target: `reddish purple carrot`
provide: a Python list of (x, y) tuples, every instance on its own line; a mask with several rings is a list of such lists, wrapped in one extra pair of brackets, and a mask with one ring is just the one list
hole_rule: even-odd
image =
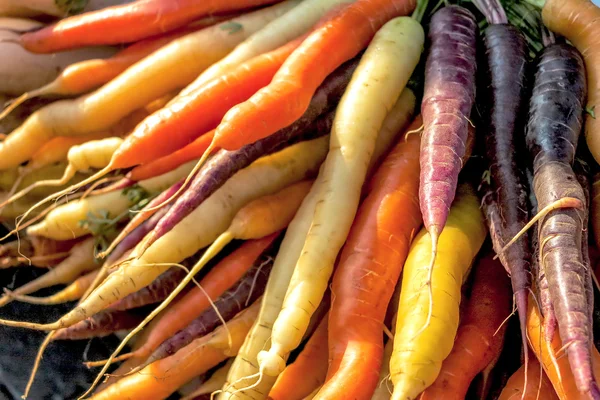
[(570, 364), (578, 390), (594, 399), (600, 399), (600, 391), (592, 370), (591, 349), (593, 342), (593, 333), (590, 318), (590, 308), (587, 284), (590, 271), (586, 266), (582, 250), (586, 203), (584, 190), (578, 181), (572, 167), (582, 125), (586, 91), (585, 69), (582, 57), (573, 46), (562, 44), (550, 44), (542, 51), (536, 73), (534, 87), (530, 102), (530, 111), (526, 141), (531, 156), (534, 161), (534, 181), (533, 187), (540, 211), (568, 197), (585, 207), (554, 209), (540, 218), (538, 238), (540, 246), (539, 262), (546, 275), (551, 302), (556, 316), (561, 339), (565, 346)]
[(458, 175), (462, 167), (462, 158), (465, 152), (469, 120), (475, 97), (476, 49), (477, 26), (475, 18), (471, 12), (462, 7), (451, 5), (443, 8), (435, 13), (430, 22), (429, 37), (431, 44), (426, 63), (424, 95), (421, 107), (424, 127), (421, 143), (421, 164), (419, 198), (425, 226), (432, 238), (432, 254), (431, 267), (435, 261), (438, 238), (445, 225), (451, 205), (454, 199), (457, 185)]

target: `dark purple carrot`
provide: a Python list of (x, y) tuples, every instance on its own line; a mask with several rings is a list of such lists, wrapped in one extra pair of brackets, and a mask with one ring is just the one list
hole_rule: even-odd
[(591, 355), (593, 335), (589, 309), (594, 305), (589, 304), (586, 274), (590, 274), (582, 253), (582, 247), (585, 216), (585, 194), (572, 168), (576, 149), (582, 125), (586, 91), (585, 69), (582, 58), (575, 48), (567, 44), (551, 44), (543, 50), (538, 63), (533, 91), (530, 101), (530, 111), (526, 141), (533, 161), (534, 175), (533, 187), (540, 211), (565, 198), (571, 198), (578, 207), (554, 209), (541, 217), (539, 224), (540, 267), (545, 271), (552, 304), (557, 320), (560, 336), (565, 347), (578, 391), (595, 399), (600, 399), (600, 392), (593, 373)]
[(424, 224), (432, 239), (432, 252), (429, 276), (429, 283), (436, 256), (438, 239), (446, 223), (450, 207), (454, 198), (467, 140), (469, 120), (475, 98), (476, 50), (477, 24), (474, 15), (463, 7), (452, 5), (443, 8), (435, 13), (431, 19), (429, 30), (430, 48), (425, 67), (425, 83), (423, 99), (421, 107), (424, 129), (421, 140), (420, 161), (420, 179), (419, 198)]
[(51, 340), (77, 340), (88, 339), (98, 337), (103, 337), (119, 331), (133, 329), (145, 318), (142, 314), (126, 311), (103, 311), (89, 318), (67, 328), (57, 330)]
[[(526, 329), (528, 292), (531, 285), (531, 249), (528, 235), (521, 236), (515, 244), (502, 253), (503, 247), (526, 225), (529, 218), (528, 190), (524, 159), (525, 148), (525, 128), (528, 104), (528, 93), (526, 81), (527, 61), (527, 43), (522, 34), (514, 26), (509, 25), (502, 6), (495, 0), (477, 0), (475, 3), (490, 24), (483, 33), (483, 44), (486, 52), (482, 57), (484, 66), (482, 76), (481, 97), (482, 101), (477, 103), (483, 108), (481, 132), (485, 132), (486, 142), (486, 155), (489, 163), (491, 184), (497, 209), (497, 220), (491, 230), (491, 219), (487, 217), (494, 249), (499, 256), (502, 264), (510, 275), (522, 335), (523, 349), (527, 349)], [(524, 350), (525, 367), (527, 370), (528, 352)]]
[(314, 137), (320, 135), (328, 134), (329, 130), (325, 131), (321, 126), (327, 127), (328, 124), (318, 124), (318, 118), (328, 112), (335, 109), (358, 63), (358, 58), (344, 64), (340, 67), (324, 81), (315, 93), (305, 113), (293, 124), (265, 138), (234, 151), (219, 150), (200, 170), (193, 179), (184, 193), (180, 195), (167, 215), (160, 222), (145, 242), (140, 254), (156, 240), (170, 230), (180, 221), (188, 215), (238, 171), (244, 168), (260, 157), (273, 153), (280, 149), (282, 145), (288, 145), (292, 142), (308, 132)]
[(161, 344), (146, 361), (143, 365), (135, 369), (131, 373), (135, 372), (156, 361), (164, 358), (173, 354), (197, 338), (202, 337), (210, 333), (224, 321), (228, 321), (259, 298), (263, 294), (274, 260), (271, 256), (271, 251), (265, 251), (237, 283), (221, 295), (214, 303), (213, 307), (209, 308), (194, 320), (186, 327)]
[(140, 307), (151, 304), (160, 302), (168, 297), (171, 292), (179, 283), (187, 273), (184, 269), (177, 267), (172, 267), (157, 278), (149, 285), (127, 296), (108, 307), (108, 310), (122, 311)]

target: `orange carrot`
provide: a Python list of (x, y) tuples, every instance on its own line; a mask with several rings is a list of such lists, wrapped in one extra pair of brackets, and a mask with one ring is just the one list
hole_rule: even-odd
[(287, 366), (279, 377), (268, 395), (268, 400), (303, 400), (315, 390), (324, 383), (327, 372), (328, 361), (327, 344), (328, 328), (328, 317), (326, 314), (315, 331), (307, 342), (304, 348), (293, 363)]
[(464, 317), (461, 322), (451, 354), (443, 362), (441, 370), (435, 382), (422, 393), (420, 400), (426, 400), (435, 399), (464, 400), (472, 380), (491, 362), (497, 357), (502, 350), (506, 325), (502, 322), (509, 316), (511, 309), (512, 293), (509, 279), (501, 263), (488, 255), (480, 260), (475, 271), (475, 276), (470, 300)]
[[(502, 391), (498, 400), (559, 400), (548, 378), (541, 368), (538, 360), (534, 357), (530, 357), (527, 373), (525, 370), (525, 365), (521, 366), (510, 378)], [(525, 377), (527, 377), (527, 388), (525, 385)], [(522, 392), (525, 387), (525, 393)]]
[(193, 378), (205, 372), (231, 356), (237, 353), (258, 312), (260, 304), (260, 300), (239, 314), (227, 324), (227, 330), (222, 326), (218, 328), (211, 334), (194, 341), (173, 355), (149, 365), (138, 373), (126, 376), (104, 390), (91, 397), (92, 400), (137, 399), (151, 399), (155, 400), (164, 399), (176, 391), (179, 387)]
[(204, 290), (195, 287), (157, 317), (144, 332), (140, 340), (144, 344), (132, 353), (126, 356), (141, 359), (148, 357), (161, 343), (180, 330), (184, 328), (204, 311), (211, 306), (207, 294), (213, 302), (224, 292), (238, 281), (264, 251), (269, 248), (279, 233), (275, 233), (260, 239), (247, 241), (240, 247), (222, 260), (201, 280), (200, 284)]
[[(151, 115), (147, 118), (135, 129), (130, 138), (121, 148), (115, 156), (114, 165), (124, 166), (122, 160), (131, 158), (130, 154), (135, 153), (137, 163), (145, 163), (166, 155), (188, 144), (200, 134), (216, 127), (230, 108), (246, 100), (258, 90), (268, 84), (286, 59), (302, 42), (302, 37), (271, 52), (256, 57), (219, 77), (208, 82), (197, 90), (173, 101), (166, 107)], [(162, 143), (158, 147), (155, 143)]]
[(415, 7), (415, 0), (360, 0), (340, 10), (339, 14), (312, 32), (302, 44), (285, 62), (274, 77), (271, 83), (259, 91), (247, 101), (232, 108), (225, 116), (216, 131), (214, 139), (200, 162), (216, 147), (234, 150), (263, 138), (296, 121), (306, 110), (315, 91), (325, 78), (344, 62), (354, 57), (367, 46), (379, 28), (392, 18), (410, 13)]
[[(541, 362), (544, 370), (558, 395), (559, 399), (564, 400), (582, 399), (586, 398), (577, 389), (573, 375), (560, 338), (558, 330), (555, 331), (552, 342), (547, 341), (543, 332), (541, 315), (534, 301), (530, 298), (529, 305), (527, 328), (528, 340), (531, 348)], [(600, 378), (600, 352), (593, 346), (592, 352), (594, 375)]]
[[(371, 181), (371, 192), (360, 207), (341, 256), (338, 268), (333, 277), (332, 292), (332, 305), (329, 317), (329, 350), (330, 362), (327, 381), (318, 394), (318, 399), (370, 398), (376, 388), (383, 355), (383, 345), (382, 326), (386, 311), (408, 252), (411, 240), (422, 223), (418, 203), (420, 135), (409, 135), (401, 139), (376, 172)], [(419, 116), (407, 130), (418, 129), (422, 123)]]
[[(51, 53), (78, 47), (106, 44), (115, 44), (133, 42), (179, 28), (202, 16), (249, 8), (274, 3), (278, 0), (138, 0), (131, 3), (107, 8), (64, 19), (54, 24), (36, 31), (24, 33), (20, 38), (21, 45), (30, 52), (37, 53)], [(240, 29), (240, 27), (232, 27), (231, 29)]]
[[(214, 136), (214, 129), (199, 137), (189, 144), (182, 148), (171, 153), (149, 162), (138, 166), (128, 173), (127, 178), (136, 181), (147, 179), (164, 174), (186, 163), (202, 156), (210, 144)], [(214, 151), (219, 150), (215, 148)]]

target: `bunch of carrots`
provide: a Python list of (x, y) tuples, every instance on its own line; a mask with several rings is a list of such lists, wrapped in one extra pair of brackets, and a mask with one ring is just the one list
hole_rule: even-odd
[[(53, 323), (0, 319), (0, 325), (47, 332), (23, 394), (28, 397), (47, 346), (56, 340), (83, 340), (120, 333), (123, 340), (108, 359), (86, 362), (99, 373), (81, 399), (167, 399), (175, 393), (186, 399), (324, 400), (361, 399), (600, 399), (598, 283), (595, 273), (600, 246), (600, 127), (594, 108), (600, 97), (600, 9), (588, 0), (529, 0), (520, 3), (491, 0), (439, 4), (425, 0), (137, 0), (90, 8), (86, 1), (27, 0), (0, 10), (1, 49), (6, 45), (28, 60), (54, 60), (59, 55), (75, 56), (62, 68), (48, 62), (45, 75), (19, 80), (25, 71), (0, 67), (0, 80), (12, 81), (0, 119), (0, 218), (9, 230), (0, 249), (0, 268), (34, 267), (47, 269), (45, 275), (0, 295), (0, 307), (18, 301), (50, 306), (74, 301), (72, 310)], [(42, 14), (47, 24), (17, 18)], [(36, 295), (37, 290), (60, 287), (48, 297)]]

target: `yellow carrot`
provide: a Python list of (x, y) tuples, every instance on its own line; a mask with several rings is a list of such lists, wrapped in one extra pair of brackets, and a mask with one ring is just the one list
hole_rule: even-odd
[[(432, 245), (431, 238), (425, 229), (420, 232), (413, 242), (404, 268), (392, 358), (390, 362), (391, 379), (394, 385), (392, 400), (415, 399), (421, 392), (434, 382), (441, 368), (442, 362), (451, 352), (458, 326), (462, 283), (467, 276), (472, 262), (482, 245), (487, 233), (477, 197), (469, 186), (464, 185), (459, 188), (457, 199), (450, 210), (448, 221), (439, 239), (438, 256), (433, 267), (431, 282), (428, 282)], [(431, 289), (432, 304), (430, 302), (429, 289)]]

